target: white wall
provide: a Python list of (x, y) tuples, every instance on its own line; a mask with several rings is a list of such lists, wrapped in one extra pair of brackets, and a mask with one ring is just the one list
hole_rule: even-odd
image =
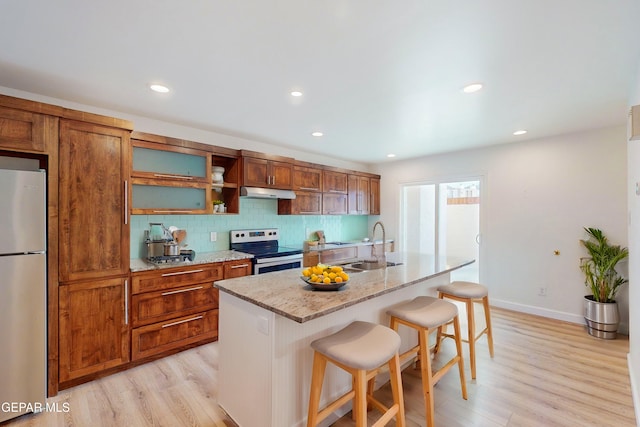
[[(626, 135), (624, 126), (581, 133), (409, 160), (380, 165), (382, 203), (381, 216), (390, 235), (397, 236), (399, 187), (402, 183), (446, 179), (465, 179), (471, 176), (484, 176), (481, 212), (481, 229), (482, 237), (480, 278), (490, 289), (491, 301), (497, 305), (556, 318), (582, 323), (583, 296), (587, 293), (582, 274), (578, 266), (579, 258), (585, 254), (578, 240), (584, 237), (582, 226), (602, 228), (614, 243), (627, 245), (626, 160)], [(627, 286), (618, 294), (623, 322), (619, 331), (626, 332), (628, 325)], [(547, 297), (538, 296), (539, 287), (547, 287)], [(554, 256), (554, 250), (560, 250), (560, 256)]]
[[(635, 304), (640, 304), (640, 254), (640, 198), (636, 193), (636, 183), (640, 181), (640, 140), (628, 142), (628, 188), (629, 226), (628, 235), (630, 255), (629, 264), (629, 302), (632, 308), (630, 312), (630, 350), (628, 362), (636, 412), (636, 420), (640, 423), (640, 311)], [(629, 106), (640, 105), (640, 63), (639, 63), (635, 83), (630, 91)]]

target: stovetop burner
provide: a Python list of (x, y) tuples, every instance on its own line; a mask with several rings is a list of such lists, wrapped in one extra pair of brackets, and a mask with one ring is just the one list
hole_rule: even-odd
[(161, 256), (156, 256), (147, 258), (147, 261), (153, 264), (160, 265), (171, 264), (185, 262), (190, 260), (189, 254), (179, 254), (181, 255)]

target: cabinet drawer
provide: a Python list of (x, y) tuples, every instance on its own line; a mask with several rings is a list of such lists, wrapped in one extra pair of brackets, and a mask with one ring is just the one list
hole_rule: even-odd
[(131, 347), (132, 355), (132, 360), (136, 360), (146, 357), (158, 354), (202, 341), (215, 339), (218, 334), (218, 309), (203, 312), (133, 329), (132, 332), (132, 343)]
[(136, 294), (144, 292), (164, 290), (195, 284), (209, 283), (211, 286), (215, 280), (221, 280), (223, 277), (223, 269), (222, 264), (211, 265), (204, 264), (200, 265), (193, 265), (186, 267), (171, 268), (141, 273), (134, 273), (132, 276), (132, 294)]
[(134, 327), (161, 321), (165, 321), (176, 317), (189, 315), (195, 313), (218, 308), (218, 290), (213, 288), (210, 283), (206, 283), (162, 291), (158, 291), (134, 295), (132, 299), (131, 309), (132, 323)]

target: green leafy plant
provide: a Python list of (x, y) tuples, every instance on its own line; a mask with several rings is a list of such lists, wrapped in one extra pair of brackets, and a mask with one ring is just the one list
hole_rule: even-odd
[(614, 302), (616, 294), (621, 285), (629, 281), (616, 271), (616, 265), (621, 261), (628, 257), (628, 249), (619, 245), (612, 245), (601, 230), (596, 228), (584, 228), (590, 237), (584, 240), (580, 240), (581, 244), (587, 249), (589, 256), (581, 259), (580, 267), (585, 275), (585, 286), (590, 289), (594, 300), (598, 302)]
[(212, 201), (213, 205), (220, 205), (225, 203), (221, 200), (214, 200)]

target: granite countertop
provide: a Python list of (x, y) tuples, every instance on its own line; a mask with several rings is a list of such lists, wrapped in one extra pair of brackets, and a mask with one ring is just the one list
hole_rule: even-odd
[(305, 285), (300, 278), (302, 270), (296, 269), (218, 281), (214, 282), (214, 286), (222, 291), (297, 322), (302, 323), (379, 296), (471, 264), (475, 260), (452, 257), (434, 257), (434, 255), (389, 253), (387, 259), (404, 264), (382, 269), (350, 273), (349, 283), (337, 291), (316, 291), (309, 285)]
[(233, 250), (223, 250), (212, 252), (196, 253), (195, 259), (192, 261), (187, 261), (175, 263), (170, 263), (158, 265), (150, 263), (145, 259), (137, 258), (130, 260), (130, 272), (138, 272), (185, 266), (189, 266), (201, 264), (205, 264), (253, 258), (252, 254), (245, 253)]

